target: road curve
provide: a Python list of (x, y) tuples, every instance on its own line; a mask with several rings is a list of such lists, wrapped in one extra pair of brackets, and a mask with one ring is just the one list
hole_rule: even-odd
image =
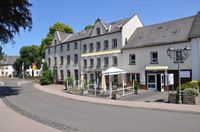
[(1, 95), (5, 96), (7, 103), (16, 107), (18, 111), (22, 111), (27, 114), (31, 117), (30, 115), (35, 116), (40, 122), (42, 121), (48, 125), (52, 123), (54, 128), (57, 124), (57, 129), (65, 131), (72, 131), (95, 132), (144, 132), (148, 131), (153, 132), (188, 132), (190, 131), (195, 132), (199, 132), (200, 126), (199, 124), (200, 120), (200, 115), (196, 114), (182, 113), (162, 111), (151, 110), (134, 108), (126, 108), (114, 106), (110, 106), (76, 101), (53, 95), (48, 94), (40, 91), (34, 88), (31, 83), (22, 84), (21, 87), (18, 87), (18, 80), (5, 80), (7, 88), (0, 92)]

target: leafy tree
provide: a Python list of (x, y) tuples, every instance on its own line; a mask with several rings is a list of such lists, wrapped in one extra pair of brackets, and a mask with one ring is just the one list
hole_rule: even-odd
[(32, 17), (29, 8), (33, 5), (29, 3), (28, 0), (1, 0), (0, 3), (0, 41), (3, 43), (8, 43), (9, 41), (13, 41), (13, 38), (16, 33), (19, 33), (20, 29), (20, 28), (31, 30), (32, 26)]
[(14, 65), (15, 70), (19, 73), (21, 71), (22, 63), (24, 63), (24, 70), (28, 69), (32, 64), (32, 63), (36, 63), (36, 67), (39, 68), (40, 68), (41, 64), (41, 59), (42, 59), (39, 53), (39, 46), (33, 45), (31, 46), (25, 46), (20, 49), (20, 57), (18, 58), (17, 59)]
[(39, 51), (41, 56), (44, 58), (45, 53), (45, 49), (47, 45), (50, 45), (53, 39), (54, 33), (56, 31), (58, 31), (68, 33), (73, 33), (73, 29), (69, 26), (64, 24), (65, 23), (60, 23), (58, 22), (56, 23), (52, 26), (49, 27), (49, 31), (47, 35), (44, 39), (42, 39)]
[(87, 25), (85, 28), (85, 30), (92, 29), (93, 27), (93, 25)]
[(47, 85), (53, 83), (53, 73), (52, 72), (48, 67), (47, 63), (45, 63), (47, 62), (43, 63), (42, 76), (41, 74), (40, 80), (40, 84), (43, 85)]
[(3, 49), (1, 45), (0, 47), (0, 61), (4, 59), (5, 55), (5, 52), (4, 54)]

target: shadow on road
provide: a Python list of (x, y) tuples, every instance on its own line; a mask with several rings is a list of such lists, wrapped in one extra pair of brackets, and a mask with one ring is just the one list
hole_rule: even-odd
[(19, 93), (23, 90), (18, 87), (2, 86), (0, 86), (0, 97), (2, 98), (3, 97), (16, 95), (21, 94)]

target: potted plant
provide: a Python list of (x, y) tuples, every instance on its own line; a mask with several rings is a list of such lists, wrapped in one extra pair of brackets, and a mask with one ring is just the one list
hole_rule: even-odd
[(64, 81), (65, 89), (66, 90), (67, 90), (68, 82), (67, 78), (66, 77)]
[(140, 93), (139, 92), (140, 85), (139, 82), (135, 81), (134, 86), (134, 93), (136, 94)]
[(117, 92), (113, 92), (115, 93), (112, 93), (112, 97), (110, 97), (114, 100), (116, 100), (120, 97), (119, 96)]

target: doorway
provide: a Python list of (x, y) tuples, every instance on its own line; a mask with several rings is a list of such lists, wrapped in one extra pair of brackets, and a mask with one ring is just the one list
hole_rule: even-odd
[(157, 75), (155, 74), (148, 74), (147, 77), (147, 85), (148, 89), (156, 91), (154, 90), (157, 90)]

